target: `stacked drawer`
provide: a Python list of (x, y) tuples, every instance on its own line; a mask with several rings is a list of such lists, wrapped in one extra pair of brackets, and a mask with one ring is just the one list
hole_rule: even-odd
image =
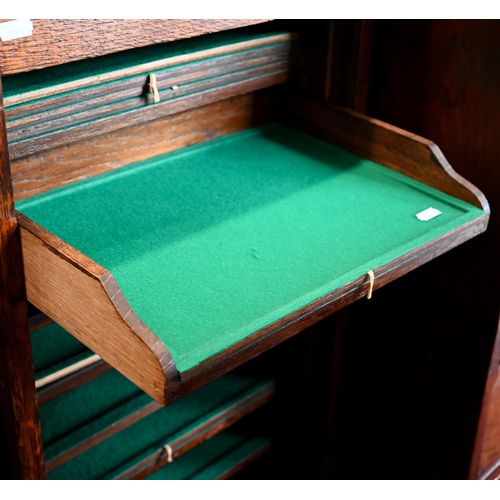
[(102, 360), (94, 361), (95, 355), (54, 322), (32, 332), (32, 344), (40, 407), (40, 416), (47, 475), (48, 479), (205, 479), (226, 478), (270, 448), (270, 438), (258, 433), (248, 433), (247, 427), (233, 424), (271, 400), (275, 390), (274, 382), (267, 380), (258, 380), (242, 373), (232, 372), (195, 391), (166, 407), (162, 407)]

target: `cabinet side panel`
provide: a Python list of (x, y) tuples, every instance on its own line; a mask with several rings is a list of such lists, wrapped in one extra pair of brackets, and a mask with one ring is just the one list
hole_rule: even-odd
[(12, 188), (6, 138), (4, 113), (0, 86), (0, 404), (2, 419), (0, 456), (1, 478), (30, 479), (40, 479), (45, 477), (38, 409), (35, 391), (34, 372), (29, 334), (19, 228), (14, 214)]

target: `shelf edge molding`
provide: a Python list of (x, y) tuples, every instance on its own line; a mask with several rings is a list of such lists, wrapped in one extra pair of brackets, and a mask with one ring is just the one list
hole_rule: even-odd
[[(166, 347), (158, 338), (140, 319), (131, 308), (112, 275), (105, 269), (32, 221), (18, 211), (17, 216), (21, 230), (27, 292), (28, 299), (93, 351), (104, 359), (157, 401), (165, 405), (166, 385), (177, 384), (177, 370), (171, 355)], [(92, 304), (92, 312), (87, 309), (87, 304)]]

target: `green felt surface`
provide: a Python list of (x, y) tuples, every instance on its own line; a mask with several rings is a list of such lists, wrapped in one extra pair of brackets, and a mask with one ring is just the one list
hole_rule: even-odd
[[(16, 206), (19, 210), (108, 269), (114, 276), (136, 313), (168, 347), (180, 372), (186, 371), (249, 335), (376, 268), (482, 215), (483, 211), (381, 166), (284, 126), (272, 124), (232, 135), (155, 158), (22, 201)], [(420, 222), (414, 215), (431, 206), (442, 211), (442, 215), (428, 222)]]
[(140, 389), (116, 371), (112, 370), (44, 404), (39, 407), (39, 414), (42, 432), (42, 437), (45, 447), (49, 447), (62, 438), (97, 419), (117, 406), (123, 404), (142, 393)]
[[(89, 77), (99, 76), (104, 73), (126, 69), (131, 67), (181, 55), (188, 54), (221, 46), (228, 45), (280, 34), (283, 32), (263, 33), (259, 34), (251, 30), (238, 30), (211, 34), (179, 41), (132, 49), (99, 57), (86, 59), (48, 68), (3, 77), (2, 82), (4, 99), (16, 95), (40, 90), (51, 86), (58, 85)], [(13, 105), (10, 109), (17, 107)]]
[[(270, 382), (260, 382), (248, 377), (231, 373), (212, 382), (172, 404), (159, 410), (54, 470), (48, 474), (48, 479), (97, 479), (115, 475), (123, 465), (136, 463), (159, 449), (166, 443), (187, 432), (204, 421), (252, 393), (257, 391)], [(84, 435), (91, 436), (91, 430), (98, 431), (104, 422), (109, 423), (109, 419), (104, 412), (110, 413), (105, 407), (102, 395), (98, 390), (94, 390), (94, 398), (101, 400), (102, 414), (97, 416), (93, 422), (68, 434), (50, 446), (49, 451), (52, 456), (66, 449), (72, 444), (79, 443)], [(65, 419), (65, 414), (57, 410), (53, 415), (54, 419)], [(125, 383), (121, 380), (115, 384), (116, 390), (120, 390), (120, 386)], [(44, 429), (42, 421), (42, 436), (45, 437)], [(71, 405), (68, 396), (66, 401)]]
[(152, 480), (207, 480), (216, 479), (237, 464), (255, 453), (271, 441), (267, 438), (259, 436), (252, 438), (247, 437), (229, 430), (215, 436), (174, 461), (145, 479)]
[(84, 345), (54, 322), (44, 327), (36, 330), (31, 333), (31, 341), (35, 373), (37, 379), (42, 377), (48, 374), (92, 354)]

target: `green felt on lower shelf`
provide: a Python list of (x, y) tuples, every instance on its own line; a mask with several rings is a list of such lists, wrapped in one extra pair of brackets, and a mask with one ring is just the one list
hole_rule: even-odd
[[(24, 200), (16, 205), (20, 211), (100, 264), (112, 273), (133, 309), (169, 349), (180, 372), (186, 371), (244, 338), (374, 269), (484, 214), (482, 210), (377, 164), (285, 126), (272, 124), (228, 136), (145, 161)], [(427, 222), (419, 221), (414, 215), (430, 207), (438, 208), (443, 214)]]
[[(216, 413), (220, 412), (270, 383), (257, 381), (251, 377), (230, 373), (210, 383), (167, 407), (157, 411), (48, 473), (47, 479), (99, 479), (111, 476), (124, 465), (136, 463), (152, 452), (179, 436), (188, 432), (202, 421), (208, 420)], [(111, 410), (104, 409), (92, 422), (61, 437), (47, 448), (50, 456), (53, 457), (72, 446), (80, 443), (83, 438), (92, 436), (92, 431), (97, 432), (105, 425), (109, 425), (109, 419), (105, 413), (127, 411), (127, 405), (123, 405)], [(55, 420), (65, 417), (65, 413), (59, 410), (65, 401), (61, 401), (53, 416)], [(115, 381), (116, 390), (120, 392), (120, 386), (130, 384), (120, 375), (122, 379)], [(102, 399), (102, 393), (98, 389), (94, 392), (96, 399)], [(79, 410), (80, 405), (72, 402), (70, 408)], [(44, 429), (44, 421), (42, 421), (42, 435), (45, 436)], [(69, 396), (65, 395), (59, 398), (69, 400)], [(102, 380), (108, 373), (98, 378)], [(80, 402), (85, 405), (85, 401)]]
[(258, 436), (253, 438), (228, 430), (217, 435), (205, 442), (148, 477), (145, 479), (156, 480), (209, 480), (218, 478), (249, 457), (257, 453), (272, 442), (269, 438)]
[(48, 325), (36, 330), (31, 333), (31, 341), (35, 373), (35, 377), (38, 379), (69, 364), (76, 362), (85, 357), (93, 354), (90, 350), (56, 323), (52, 323)]
[(49, 449), (60, 440), (74, 432), (77, 436), (79, 428), (89, 425), (97, 419), (119, 405), (123, 405), (135, 397), (143, 394), (139, 388), (115, 370), (112, 370), (40, 406), (39, 413), (44, 448), (48, 449), (49, 453), (46, 459), (50, 459), (53, 454)]

